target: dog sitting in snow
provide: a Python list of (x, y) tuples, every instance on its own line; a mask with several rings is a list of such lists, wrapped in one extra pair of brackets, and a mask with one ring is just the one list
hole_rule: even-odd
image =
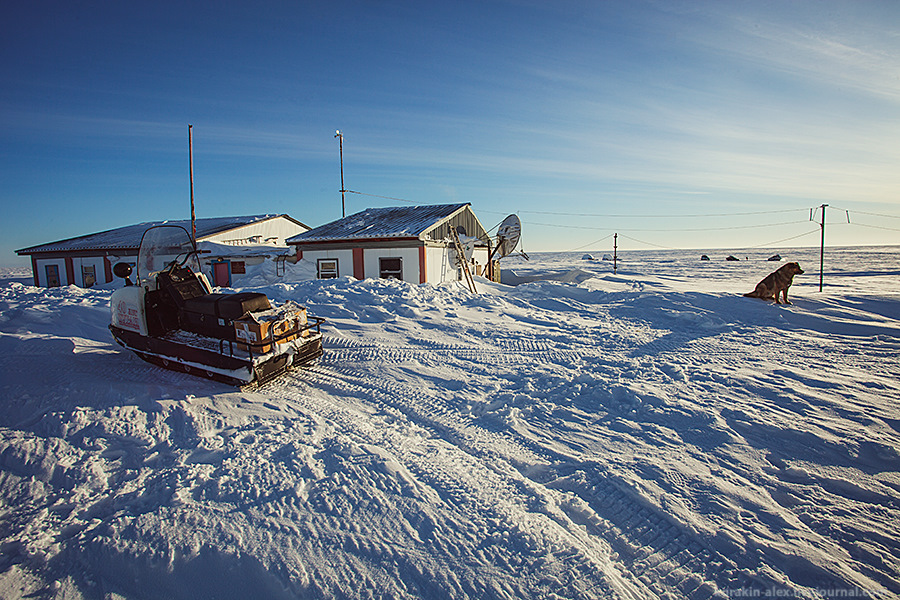
[(779, 294), (783, 294), (784, 304), (792, 304), (788, 299), (788, 289), (792, 284), (794, 275), (800, 274), (804, 273), (797, 262), (791, 262), (784, 265), (763, 279), (756, 287), (754, 291), (743, 295), (746, 297), (758, 298), (766, 300), (774, 300), (776, 304), (782, 304), (779, 300)]

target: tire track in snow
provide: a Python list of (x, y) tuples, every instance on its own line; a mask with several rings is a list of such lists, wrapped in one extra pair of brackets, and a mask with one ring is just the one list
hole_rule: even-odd
[[(565, 500), (557, 503), (569, 519), (610, 544), (618, 554), (624, 570), (636, 569), (645, 573), (640, 581), (659, 594), (675, 593), (678, 597), (705, 598), (715, 596), (718, 589), (766, 589), (776, 585), (802, 594), (802, 588), (789, 587), (777, 572), (760, 573), (758, 562), (752, 559), (736, 563), (712, 548), (706, 535), (697, 535), (694, 530), (670, 517), (663, 508), (654, 505), (624, 483), (602, 475), (594, 484), (560, 488), (574, 494), (589, 510), (571, 509)], [(425, 362), (449, 358), (484, 364), (507, 362), (549, 367), (561, 352), (569, 365), (574, 359), (608, 354), (603, 348), (590, 351), (559, 350), (547, 342), (538, 345), (511, 347), (519, 355), (501, 358), (505, 349), (450, 345), (435, 345), (426, 348), (402, 347), (411, 353), (401, 358), (393, 347), (368, 343), (347, 344), (347, 352), (334, 354), (327, 362), (347, 365), (354, 361), (392, 363), (413, 358)], [(649, 344), (649, 355), (663, 360), (662, 371), (667, 373), (681, 365), (691, 369), (699, 352), (704, 356), (700, 369), (728, 370), (732, 358), (751, 359), (769, 363), (798, 341), (774, 330), (760, 346), (757, 341), (746, 339), (735, 342), (726, 333), (696, 338), (686, 335), (664, 336)], [(376, 395), (387, 399), (387, 404), (427, 427), (438, 426), (441, 436), (454, 431), (453, 441), (465, 451), (478, 453), (480, 448), (501, 449), (494, 438), (486, 437), (483, 444), (458, 433), (473, 426), (471, 420), (460, 418), (458, 408), (447, 404), (443, 396), (431, 394), (424, 398), (421, 388), (410, 389), (391, 381), (371, 381), (370, 371), (335, 365), (332, 373), (353, 381), (374, 400)], [(517, 438), (518, 446), (526, 445), (540, 461), (529, 464), (545, 464), (555, 457), (537, 443)], [(519, 466), (527, 464), (513, 452), (501, 451), (498, 458)], [(811, 567), (824, 580), (841, 583), (817, 567)], [(809, 352), (815, 344), (802, 344)], [(363, 354), (351, 349), (366, 348)], [(378, 395), (371, 392), (376, 388), (381, 390)], [(537, 494), (546, 495), (546, 488)]]
[(355, 362), (376, 360), (396, 363), (427, 358), (437, 359), (451, 357), (458, 360), (476, 362), (487, 365), (508, 364), (514, 365), (530, 362), (537, 358), (553, 358), (559, 361), (581, 360), (585, 357), (602, 354), (595, 348), (559, 348), (553, 344), (532, 340), (492, 340), (490, 345), (477, 346), (457, 344), (442, 344), (434, 343), (410, 344), (399, 346), (392, 344), (328, 337), (325, 339), (326, 354), (322, 361), (327, 364), (336, 365)]
[[(641, 575), (620, 587), (639, 597), (652, 597), (675, 593), (680, 597), (702, 599), (714, 597), (719, 589), (735, 589), (760, 583), (723, 556), (711, 549), (688, 530), (642, 500), (637, 493), (622, 491), (623, 484), (596, 477), (591, 484), (573, 485), (565, 479), (544, 481), (533, 477), (516, 485), (520, 494), (531, 495), (554, 508), (556, 521), (570, 533), (577, 532), (583, 548), (601, 548), (605, 555), (612, 549), (620, 572)], [(566, 460), (535, 443), (484, 429), (461, 415), (440, 396), (388, 379), (373, 380), (370, 373), (347, 366), (338, 367), (324, 365), (313, 369), (318, 376), (315, 385), (343, 387), (357, 398), (362, 397), (383, 407), (400, 411), (409, 419), (436, 432), (441, 438), (452, 442), (466, 454), (498, 471), (497, 465), (511, 466), (524, 473), (530, 470), (547, 471), (555, 460)], [(483, 361), (493, 360), (494, 353), (472, 349)], [(390, 363), (392, 358), (391, 349), (386, 349), (379, 359)], [(485, 481), (471, 487), (474, 493), (484, 488)], [(585, 568), (575, 563), (571, 569), (577, 573)], [(510, 470), (498, 470), (503, 477), (510, 477)]]
[[(558, 594), (572, 598), (619, 597), (646, 597), (641, 593), (634, 593), (635, 583), (628, 581), (610, 566), (608, 546), (601, 541), (587, 544), (574, 538), (566, 523), (560, 525), (561, 514), (548, 514), (548, 499), (535, 492), (535, 486), (499, 457), (491, 447), (510, 443), (471, 426), (454, 425), (422, 415), (409, 417), (412, 424), (438, 434), (419, 444), (411, 444), (407, 433), (390, 422), (401, 414), (413, 414), (396, 408), (419, 392), (396, 384), (377, 386), (368, 384), (366, 376), (319, 366), (312, 369), (303, 380), (280, 384), (277, 390), (266, 388), (270, 398), (274, 391), (288, 403), (296, 402), (337, 424), (340, 430), (363, 442), (377, 444), (392, 454), (445, 502), (468, 515), (486, 537), (473, 549), (474, 553), (495, 552), (493, 538), (509, 536), (515, 554), (523, 553), (536, 564), (525, 570), (524, 584), (541, 595)], [(393, 417), (377, 427), (378, 419), (367, 419), (365, 425), (353, 416), (353, 409), (335, 404), (335, 394), (370, 404)], [(444, 546), (465, 545), (466, 541), (449, 539), (443, 542)], [(324, 390), (330, 394), (323, 398), (315, 398), (314, 390)], [(469, 569), (467, 565), (446, 565), (463, 572)], [(491, 527), (483, 523), (485, 519), (499, 523)], [(517, 447), (513, 452), (528, 452)]]

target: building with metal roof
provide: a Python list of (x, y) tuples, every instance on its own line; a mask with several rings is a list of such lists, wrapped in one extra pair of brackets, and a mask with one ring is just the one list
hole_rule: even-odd
[(296, 247), (298, 262), (305, 261), (317, 278), (329, 278), (350, 275), (358, 279), (369, 277), (395, 278), (414, 283), (437, 283), (461, 278), (450, 228), (455, 229), (465, 246), (465, 254), (473, 272), (481, 274), (487, 262), (490, 241), (486, 231), (473, 212), (469, 203), (437, 205), (371, 208), (310, 230), (287, 239), (288, 245)]
[[(98, 283), (107, 283), (113, 281), (112, 266), (115, 262), (135, 262), (143, 233), (151, 227), (164, 224), (181, 226), (191, 232), (191, 220), (170, 220), (141, 223), (16, 250), (17, 255), (31, 257), (35, 286), (53, 287), (72, 284), (84, 287), (90, 287)], [(265, 214), (246, 216), (206, 218), (196, 219), (196, 240), (231, 245), (272, 245), (284, 246), (286, 239), (308, 230), (308, 226), (285, 214)]]

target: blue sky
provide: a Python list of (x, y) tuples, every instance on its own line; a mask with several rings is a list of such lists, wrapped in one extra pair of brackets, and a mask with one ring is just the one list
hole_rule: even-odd
[(188, 124), (193, 124), (194, 186), (198, 217), (284, 212), (313, 227), (341, 217), (340, 166), (336, 128), (343, 131), (345, 185), (348, 214), (372, 206), (433, 203), (470, 202), (488, 229), (515, 211), (522, 220), (526, 251), (607, 250), (616, 231), (620, 248), (738, 248), (770, 245), (818, 245), (819, 226), (810, 222), (809, 208), (828, 203), (828, 245), (900, 244), (900, 2), (734, 2), (658, 1), (338, 2), (95, 2), (22, 2), (6, 5), (0, 28), (0, 204), (0, 265), (27, 264), (14, 249), (139, 222), (189, 217)]

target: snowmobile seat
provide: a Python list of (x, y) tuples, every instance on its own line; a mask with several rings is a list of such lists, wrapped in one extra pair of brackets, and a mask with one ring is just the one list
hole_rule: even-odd
[(228, 295), (223, 293), (213, 293), (187, 299), (184, 303), (184, 310), (186, 311), (218, 317), (217, 303), (222, 298)]
[(253, 292), (243, 292), (230, 294), (222, 293), (208, 294), (191, 298), (184, 301), (183, 310), (217, 317), (228, 321), (232, 321), (243, 316), (248, 312), (257, 312), (271, 309), (268, 298), (265, 294)]
[(180, 327), (185, 330), (220, 339), (235, 340), (235, 335), (233, 321), (242, 317), (248, 312), (267, 310), (271, 308), (269, 301), (265, 294), (252, 292), (231, 294), (219, 293), (194, 297), (186, 300), (180, 314)]
[(271, 305), (266, 295), (262, 293), (254, 292), (243, 292), (234, 294), (225, 294), (224, 297), (217, 301), (217, 315), (223, 318), (230, 320), (239, 319), (248, 312), (257, 312), (271, 309)]

